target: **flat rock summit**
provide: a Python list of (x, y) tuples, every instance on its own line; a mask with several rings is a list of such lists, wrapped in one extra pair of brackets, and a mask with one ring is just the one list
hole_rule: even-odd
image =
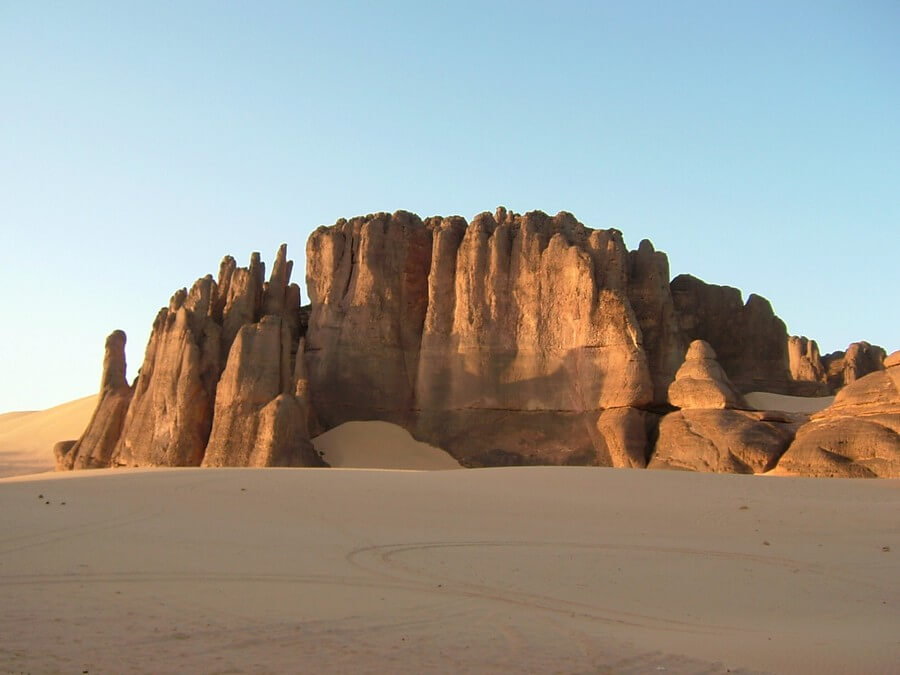
[[(814, 340), (789, 335), (767, 300), (685, 275), (670, 279), (667, 257), (646, 240), (629, 252), (618, 229), (589, 229), (566, 212), (516, 214), (501, 208), (468, 221), (458, 216), (422, 218), (408, 212), (371, 214), (316, 229), (306, 243), (308, 306), (302, 306), (285, 245), (280, 248), (268, 279), (258, 253), (242, 268), (229, 256), (222, 261), (217, 278), (208, 275), (176, 293), (156, 317), (141, 368), (132, 385), (126, 381), (125, 334), (115, 330), (107, 340), (97, 409), (80, 439), (58, 442), (54, 449), (58, 469), (160, 466), (325, 466), (309, 439), (349, 421), (378, 420), (402, 426), (418, 440), (440, 447), (465, 466), (589, 465), (754, 473), (772, 470), (798, 475), (900, 477), (900, 355), (863, 342), (822, 357)], [(814, 414), (754, 409), (744, 396), (751, 392), (813, 397), (837, 394), (832, 406)]]

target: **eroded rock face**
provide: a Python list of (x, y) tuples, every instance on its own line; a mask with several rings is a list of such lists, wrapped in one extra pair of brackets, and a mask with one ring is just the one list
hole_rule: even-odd
[(671, 404), (681, 409), (717, 409), (736, 408), (745, 409), (749, 407), (717, 361), (715, 352), (709, 344), (701, 340), (695, 340), (690, 345), (686, 353), (684, 362), (676, 373), (674, 382), (668, 387), (668, 399)]
[(683, 359), (686, 344), (680, 329), (669, 285), (670, 280), (668, 259), (664, 253), (655, 251), (649, 240), (642, 240), (637, 250), (629, 252), (628, 296), (642, 333), (643, 343), (654, 388), (653, 401), (654, 405), (664, 405), (667, 400), (667, 392)]
[(356, 419), (378, 419), (409, 426), (415, 403), (415, 383), (422, 329), (427, 306), (427, 280), (431, 257), (431, 231), (413, 214), (400, 212), (356, 218), (317, 229), (307, 242), (307, 285), (312, 307), (307, 335), (307, 361), (314, 409), (319, 416), (321, 429), (331, 428), (345, 421)]
[(792, 378), (795, 382), (794, 393), (799, 395), (814, 396), (825, 396), (831, 394), (832, 390), (828, 383), (826, 371), (819, 352), (819, 348), (815, 340), (810, 340), (804, 336), (789, 336), (788, 341), (789, 367)]
[(861, 378), (870, 373), (883, 369), (886, 356), (885, 350), (881, 347), (863, 341), (852, 343), (845, 352), (834, 352), (822, 358), (823, 365), (828, 383), (832, 390), (836, 390)]
[(217, 382), (221, 333), (218, 326), (208, 318), (206, 313), (211, 292), (212, 279), (208, 277), (197, 281), (189, 296), (183, 289), (174, 295), (168, 308), (160, 311), (154, 324), (142, 367), (136, 382), (134, 398), (128, 410), (123, 431), (112, 458), (112, 464), (130, 466), (197, 466), (201, 462), (212, 422), (212, 390)]
[(809, 422), (801, 427), (796, 438), (778, 464), (779, 469), (799, 475), (843, 477), (900, 477), (900, 352), (894, 352), (884, 363), (886, 369), (875, 371), (852, 382), (838, 392), (832, 405), (813, 416)]
[(653, 400), (653, 388), (642, 344), (640, 328), (628, 300), (628, 255), (618, 231), (588, 230), (567, 213), (552, 218), (538, 211), (521, 216), (500, 209), (496, 214), (482, 213), (468, 226), (462, 218), (432, 218), (424, 223), (410, 213), (378, 214), (318, 229), (307, 244), (308, 279), (312, 303), (307, 354), (314, 408), (324, 429), (352, 419), (381, 419), (405, 425), (418, 438), (444, 448), (465, 464), (473, 466), (500, 463), (596, 463), (598, 417), (602, 409), (645, 406)]
[(287, 321), (276, 315), (266, 315), (259, 323), (242, 325), (232, 346), (225, 369), (217, 387), (213, 426), (202, 464), (208, 466), (323, 466), (309, 439), (306, 416), (305, 386), (302, 357), (297, 373), (293, 366), (291, 331)]
[(126, 337), (123, 331), (117, 330), (110, 334), (106, 340), (100, 391), (97, 407), (85, 431), (77, 442), (64, 442), (55, 446), (54, 451), (58, 469), (87, 468), (95, 468), (108, 466), (123, 426), (127, 411), (133, 392), (126, 379), (126, 368), (125, 351)]
[[(629, 253), (619, 231), (587, 229), (569, 213), (517, 215), (502, 208), (467, 222), (459, 217), (421, 219), (407, 212), (359, 217), (315, 230), (307, 245), (307, 276), (311, 305), (302, 309), (285, 246), (279, 250), (268, 281), (257, 253), (245, 269), (226, 256), (215, 280), (209, 275), (177, 293), (157, 317), (137, 383), (104, 398), (82, 440), (55, 449), (60, 466), (244, 466), (321, 465), (308, 437), (350, 420), (384, 420), (402, 425), (418, 439), (443, 448), (467, 467), (513, 464), (569, 464), (644, 467), (655, 443), (651, 465), (721, 471), (761, 471), (783, 450), (799, 419), (748, 411), (739, 391), (797, 392), (799, 386), (821, 387), (838, 361), (820, 358), (815, 342), (791, 338), (767, 301), (752, 294), (744, 304), (739, 291), (682, 275), (669, 283), (667, 258), (646, 241)], [(840, 358), (840, 377), (850, 379), (880, 364), (876, 348), (861, 344)], [(120, 379), (113, 358), (109, 381)]]
[[(108, 341), (104, 383), (97, 411), (83, 438), (75, 446), (61, 445), (55, 451), (61, 468), (87, 468), (107, 466), (195, 466), (203, 463), (215, 418), (217, 431), (207, 465), (322, 465), (307, 439), (308, 403), (304, 371), (301, 342), (300, 288), (290, 282), (292, 263), (287, 258), (286, 246), (279, 249), (269, 282), (264, 282), (264, 267), (255, 252), (247, 268), (237, 267), (232, 257), (223, 259), (216, 282), (210, 275), (198, 280), (189, 291), (181, 288), (158, 315), (146, 350), (144, 363), (132, 391), (124, 382), (124, 333), (114, 333)], [(293, 375), (298, 349), (301, 353), (297, 375)], [(217, 392), (225, 368), (225, 390)], [(272, 368), (278, 371), (277, 385), (272, 385)], [(278, 346), (270, 353), (272, 335)], [(233, 354), (226, 369), (224, 356)]]
[(740, 392), (763, 391), (792, 395), (793, 390), (785, 324), (774, 313), (769, 302), (760, 296), (751, 293), (746, 303), (742, 302), (740, 290), (734, 288), (709, 284), (689, 275), (679, 275), (670, 284), (674, 305), (682, 332), (689, 341), (700, 339), (710, 343), (718, 356), (719, 362)]

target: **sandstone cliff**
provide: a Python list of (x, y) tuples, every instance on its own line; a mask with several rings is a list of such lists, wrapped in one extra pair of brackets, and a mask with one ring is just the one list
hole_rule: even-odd
[(628, 299), (628, 255), (619, 231), (588, 230), (567, 213), (552, 218), (538, 211), (522, 216), (502, 211), (481, 214), (468, 225), (460, 218), (422, 220), (406, 212), (358, 218), (315, 231), (307, 246), (308, 278), (312, 310), (308, 332), (308, 359), (313, 408), (323, 429), (351, 419), (377, 418), (405, 425), (420, 439), (441, 446), (465, 464), (475, 466), (509, 463), (611, 463), (609, 445), (623, 442), (610, 437), (599, 418), (604, 409), (645, 407), (653, 400), (653, 389), (639, 325)]
[(245, 268), (226, 256), (215, 279), (210, 275), (177, 292), (157, 316), (138, 378), (130, 388), (124, 378), (123, 336), (111, 335), (98, 412), (80, 441), (57, 446), (60, 468), (107, 466), (321, 466), (308, 438), (350, 420), (382, 420), (402, 425), (418, 439), (445, 449), (466, 466), (517, 464), (578, 464), (643, 467), (653, 454), (653, 465), (703, 470), (759, 472), (771, 467), (791, 439), (799, 418), (747, 410), (741, 392), (822, 393), (880, 367), (884, 353), (862, 342), (839, 356), (820, 357), (815, 341), (789, 337), (766, 299), (751, 294), (745, 304), (738, 290), (683, 275), (669, 282), (668, 259), (646, 240), (629, 252), (619, 231), (587, 229), (570, 214), (513, 213), (502, 208), (467, 221), (460, 217), (422, 219), (408, 212), (370, 214), (318, 228), (308, 239), (306, 277), (311, 305), (303, 309), (284, 245), (278, 252), (268, 283), (258, 253)]

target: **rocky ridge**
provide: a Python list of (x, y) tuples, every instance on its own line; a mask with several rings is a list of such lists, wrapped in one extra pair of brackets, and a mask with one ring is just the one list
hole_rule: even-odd
[[(829, 392), (844, 382), (881, 368), (876, 347), (850, 347), (838, 370), (807, 338), (791, 338), (766, 299), (753, 295), (744, 304), (740, 291), (683, 275), (669, 282), (668, 260), (646, 240), (629, 252), (619, 231), (587, 229), (570, 214), (513, 213), (501, 208), (467, 222), (459, 217), (421, 219), (407, 212), (373, 214), (318, 228), (307, 242), (307, 284), (311, 306), (300, 307), (300, 288), (290, 281), (292, 266), (282, 245), (268, 282), (256, 252), (245, 269), (226, 256), (215, 281), (210, 275), (177, 292), (156, 318), (141, 371), (130, 388), (124, 378), (124, 333), (110, 335), (99, 407), (81, 440), (57, 447), (59, 468), (110, 466), (321, 466), (308, 438), (349, 420), (383, 420), (404, 426), (418, 439), (443, 448), (465, 465), (568, 464), (643, 467), (656, 452), (655, 465), (722, 471), (760, 471), (768, 469), (788, 445), (800, 420), (749, 411), (740, 394), (753, 390), (787, 393)], [(664, 460), (659, 448), (686, 434), (674, 424), (705, 426), (704, 461)]]

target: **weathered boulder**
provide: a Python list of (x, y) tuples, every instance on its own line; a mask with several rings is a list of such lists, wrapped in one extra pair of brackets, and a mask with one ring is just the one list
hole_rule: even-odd
[(648, 469), (670, 469), (725, 473), (761, 473), (772, 468), (790, 443), (798, 422), (797, 418), (753, 411), (688, 409), (665, 415), (660, 422), (658, 439)]
[(900, 352), (895, 352), (884, 361), (885, 369), (875, 371), (852, 382), (839, 391), (832, 405), (820, 412), (813, 415), (809, 422), (800, 428), (794, 441), (779, 462), (778, 468), (788, 473), (810, 476), (862, 477), (900, 477)]
[(738, 408), (745, 409), (749, 407), (717, 361), (715, 352), (709, 344), (702, 340), (694, 340), (690, 345), (685, 355), (685, 360), (675, 375), (675, 379), (668, 388), (668, 400), (672, 405), (684, 409), (715, 409)]
[(95, 468), (108, 466), (123, 426), (128, 407), (131, 401), (133, 392), (126, 379), (126, 368), (125, 351), (126, 337), (124, 331), (118, 330), (110, 334), (106, 340), (101, 383), (97, 406), (87, 427), (78, 441), (70, 445), (58, 444), (53, 448), (58, 469), (72, 469)]
[(74, 457), (72, 450), (77, 444), (78, 440), (65, 440), (54, 443), (53, 452), (55, 463), (55, 471), (69, 470), (73, 469)]
[[(323, 466), (309, 439), (305, 391), (306, 385), (302, 357), (296, 361), (291, 353), (292, 349), (291, 331), (287, 321), (277, 315), (266, 315), (259, 323), (242, 325), (235, 339), (217, 389), (212, 430), (203, 460), (202, 466)], [(298, 366), (295, 372), (292, 361)]]
[(746, 303), (742, 302), (740, 289), (709, 284), (689, 275), (679, 275), (670, 284), (673, 301), (681, 330), (688, 341), (700, 339), (710, 343), (718, 356), (718, 360), (740, 392), (761, 391), (785, 394), (793, 394), (793, 381), (791, 377), (786, 326), (774, 313), (768, 300), (752, 293)]
[(832, 390), (836, 390), (861, 378), (870, 373), (883, 369), (886, 353), (882, 347), (863, 341), (850, 344), (845, 352), (838, 351), (828, 354), (822, 358), (823, 365), (828, 383)]
[(716, 354), (709, 344), (701, 340), (695, 340), (689, 345), (684, 363), (678, 371), (668, 393), (669, 401), (683, 410), (664, 415), (660, 423), (655, 448), (647, 468), (738, 473), (759, 473), (771, 469), (787, 447), (801, 417), (782, 414), (751, 411), (716, 360)]

